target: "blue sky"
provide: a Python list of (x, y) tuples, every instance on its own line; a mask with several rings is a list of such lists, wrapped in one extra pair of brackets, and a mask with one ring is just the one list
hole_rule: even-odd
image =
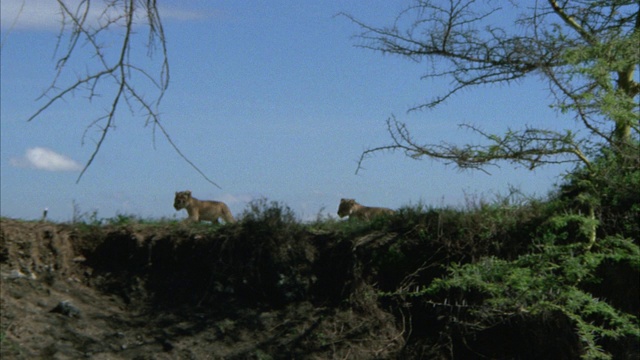
[[(574, 121), (548, 108), (552, 100), (543, 81), (534, 77), (510, 86), (483, 87), (461, 93), (434, 110), (408, 113), (407, 109), (447, 90), (448, 80), (421, 81), (426, 65), (356, 47), (358, 27), (337, 13), (346, 12), (371, 25), (388, 25), (410, 1), (184, 1), (160, 1), (168, 47), (171, 81), (159, 109), (163, 124), (183, 153), (223, 189), (210, 185), (173, 150), (165, 139), (144, 125), (145, 118), (124, 111), (118, 114), (116, 124), (90, 168), (77, 185), (76, 178), (92, 152), (98, 133), (90, 128), (82, 144), (84, 130), (106, 107), (99, 99), (90, 103), (78, 92), (31, 122), (26, 121), (43, 102), (35, 100), (50, 84), (54, 74), (54, 52), (59, 18), (51, 0), (28, 1), (16, 0), (2, 0), (1, 99), (1, 216), (36, 220), (47, 207), (51, 219), (68, 222), (75, 210), (84, 213), (97, 212), (99, 218), (131, 213), (143, 217), (186, 217), (186, 211), (176, 212), (172, 206), (175, 191), (190, 189), (196, 198), (226, 201), (235, 215), (241, 214), (250, 200), (263, 197), (289, 205), (301, 219), (313, 219), (318, 213), (335, 214), (341, 197), (355, 198), (361, 204), (394, 208), (419, 203), (436, 206), (465, 204), (465, 197), (484, 197), (490, 199), (514, 186), (526, 194), (544, 196), (567, 167), (547, 167), (533, 172), (506, 164), (490, 169), (491, 175), (476, 171), (461, 171), (432, 160), (410, 160), (400, 153), (379, 153), (367, 160), (356, 176), (357, 161), (364, 149), (390, 143), (385, 121), (392, 114), (409, 126), (415, 138), (425, 142), (475, 143), (481, 140), (469, 131), (458, 128), (461, 123), (475, 124), (490, 133), (502, 133), (509, 127), (538, 126), (551, 129), (571, 127)], [(75, 64), (65, 80), (70, 81), (84, 70), (83, 64)]]

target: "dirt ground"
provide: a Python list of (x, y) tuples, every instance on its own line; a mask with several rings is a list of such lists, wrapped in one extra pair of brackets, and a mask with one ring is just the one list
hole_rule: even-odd
[[(236, 247), (219, 235), (213, 240), (184, 230), (184, 237), (172, 230), (138, 228), (110, 229), (103, 228), (83, 229), (73, 225), (0, 219), (0, 271), (2, 283), (0, 297), (1, 320), (0, 333), (2, 359), (291, 359), (361, 359), (394, 358), (403, 344), (403, 329), (391, 315), (375, 306), (355, 306), (347, 300), (358, 290), (344, 279), (336, 279), (336, 287), (350, 287), (350, 291), (334, 291), (335, 297), (314, 295), (325, 291), (320, 286), (332, 287), (332, 273), (323, 271), (323, 261), (333, 262), (330, 249), (310, 246), (298, 248), (284, 240), (277, 247), (291, 263), (276, 263), (261, 250), (253, 251)], [(216, 254), (235, 258), (221, 266)], [(266, 269), (279, 269), (273, 281), (266, 279), (270, 273)], [(243, 268), (254, 265), (260, 272), (259, 276)], [(303, 282), (307, 270), (315, 273)]]

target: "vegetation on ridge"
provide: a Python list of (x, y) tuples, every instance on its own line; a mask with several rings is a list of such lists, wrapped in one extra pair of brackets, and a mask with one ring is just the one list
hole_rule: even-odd
[[(321, 354), (325, 356), (345, 355), (354, 350), (356, 339), (382, 345), (377, 355), (360, 353), (365, 358), (465, 358), (478, 355), (494, 358), (583, 358), (588, 359), (633, 358), (640, 355), (640, 281), (640, 165), (622, 168), (617, 161), (604, 155), (594, 161), (596, 171), (585, 177), (582, 168), (575, 171), (546, 199), (526, 199), (515, 194), (491, 201), (470, 199), (466, 208), (435, 208), (419, 205), (401, 208), (396, 214), (366, 222), (320, 218), (310, 222), (301, 222), (287, 205), (263, 199), (249, 204), (236, 225), (186, 224), (172, 220), (145, 220), (123, 214), (111, 219), (98, 219), (96, 214), (76, 217), (77, 223), (61, 224), (74, 233), (73, 250), (87, 259), (83, 266), (92, 270), (82, 281), (107, 293), (118, 295), (131, 306), (164, 310), (220, 308), (223, 303), (225, 309), (288, 309), (295, 304), (310, 303), (328, 327), (337, 318), (324, 314), (329, 308), (339, 312), (341, 321), (350, 321), (346, 314), (358, 315), (359, 333), (333, 334), (331, 350), (314, 341), (329, 336), (321, 326), (307, 329), (302, 339), (263, 343), (258, 348), (261, 354)], [(384, 336), (372, 335), (384, 323)], [(11, 265), (10, 254), (1, 259)]]

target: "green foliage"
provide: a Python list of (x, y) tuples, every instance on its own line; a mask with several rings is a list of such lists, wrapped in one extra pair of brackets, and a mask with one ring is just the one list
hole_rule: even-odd
[(157, 224), (176, 223), (177, 221), (175, 218), (171, 219), (166, 218), (154, 219), (146, 219), (137, 215), (133, 214), (118, 213), (113, 217), (109, 218), (99, 217), (97, 210), (87, 211), (82, 211), (79, 205), (74, 201), (72, 202), (73, 208), (71, 223), (77, 225), (83, 225), (95, 227), (103, 225), (112, 225), (121, 226), (135, 224)]
[(71, 222), (74, 224), (78, 224), (91, 225), (96, 226), (101, 224), (103, 222), (98, 217), (98, 211), (94, 210), (90, 212), (85, 212), (81, 211), (80, 206), (73, 200), (73, 214)]
[[(568, 76), (576, 80), (581, 79), (595, 85), (575, 90), (571, 99), (560, 104), (564, 111), (571, 110), (579, 113), (588, 109), (603, 117), (628, 126), (638, 123), (637, 104), (633, 95), (633, 85), (627, 83), (620, 77), (627, 76), (632, 77), (638, 61), (637, 50), (637, 45), (640, 41), (640, 34), (636, 31), (625, 37), (613, 29), (602, 42), (593, 42), (567, 49), (563, 57), (569, 66), (565, 70)], [(615, 72), (619, 75), (617, 81), (613, 81), (612, 76)]]
[(640, 250), (630, 239), (608, 238), (598, 244), (597, 248), (586, 252), (578, 244), (563, 245), (541, 244), (529, 254), (522, 255), (512, 262), (494, 257), (486, 257), (475, 263), (453, 264), (449, 267), (447, 276), (433, 281), (430, 285), (410, 295), (436, 299), (441, 298), (453, 293), (478, 294), (480, 300), (464, 299), (468, 304), (464, 322), (475, 324), (476, 330), (484, 329), (518, 316), (547, 316), (558, 312), (569, 318), (574, 324), (585, 349), (584, 359), (611, 358), (599, 345), (600, 339), (631, 336), (640, 341), (640, 331), (637, 317), (620, 311), (604, 301), (595, 297), (581, 288), (583, 282), (596, 281), (592, 274), (606, 260), (628, 263), (637, 272), (640, 261)]
[(285, 230), (300, 227), (300, 223), (292, 209), (288, 206), (282, 203), (275, 201), (269, 201), (265, 198), (251, 201), (240, 216), (243, 226), (258, 227), (262, 227), (270, 229), (278, 229)]
[[(508, 83), (536, 74), (547, 80), (552, 107), (573, 116), (582, 127), (581, 131), (548, 129), (541, 127), (507, 128), (500, 134), (487, 133), (474, 125), (461, 125), (478, 134), (483, 141), (465, 144), (441, 142), (424, 144), (413, 136), (406, 124), (392, 116), (386, 121), (391, 143), (369, 149), (362, 153), (358, 167), (372, 153), (380, 151), (399, 151), (414, 159), (428, 157), (465, 169), (485, 169), (502, 161), (531, 168), (570, 162), (590, 167), (590, 160), (604, 147), (617, 154), (629, 151), (640, 152), (637, 142), (640, 133), (637, 97), (640, 92), (636, 71), (639, 65), (637, 49), (640, 39), (638, 1), (540, 1), (528, 8), (512, 1), (505, 4), (449, 0), (447, 5), (437, 5), (430, 1), (417, 1), (399, 13), (391, 26), (372, 26), (346, 15), (364, 31), (358, 37), (365, 48), (429, 64), (422, 79), (448, 78), (452, 87), (412, 110), (437, 107), (465, 88)], [(504, 11), (518, 12), (516, 23), (503, 27), (490, 20)]]
[(116, 216), (112, 218), (108, 218), (103, 220), (104, 223), (111, 225), (127, 225), (136, 223), (139, 224), (147, 222), (147, 221), (135, 215), (131, 214), (116, 214)]
[[(583, 210), (587, 207), (592, 207), (601, 223), (599, 230), (600, 236), (613, 235), (622, 235), (636, 240), (636, 245), (640, 239), (640, 153), (632, 151), (621, 153), (614, 153), (604, 148), (601, 153), (593, 162), (593, 166), (589, 169), (578, 169), (567, 176), (567, 182), (561, 186), (561, 199), (567, 205)], [(640, 141), (634, 146), (639, 147)]]
[(545, 240), (555, 242), (573, 243), (577, 241), (585, 243), (585, 246), (593, 245), (588, 242), (594, 228), (598, 225), (598, 221), (594, 218), (575, 213), (566, 213), (564, 214), (552, 216), (548, 221), (546, 225), (548, 225), (541, 231), (547, 231), (543, 235)]
[[(363, 29), (364, 47), (421, 61), (451, 60), (449, 68), (431, 67), (424, 78), (453, 77), (452, 89), (420, 107), (435, 107), (463, 88), (511, 81), (532, 74), (541, 74), (548, 79), (554, 107), (564, 113), (573, 114), (585, 130), (577, 133), (569, 130), (551, 131), (542, 128), (508, 129), (501, 135), (488, 134), (476, 127), (466, 125), (485, 139), (484, 145), (422, 144), (415, 140), (405, 124), (392, 117), (386, 122), (393, 143), (364, 151), (359, 162), (375, 151), (398, 150), (413, 158), (430, 157), (465, 168), (482, 169), (501, 160), (524, 165), (529, 168), (572, 161), (583, 166), (573, 171), (549, 201), (512, 206), (495, 202), (460, 211), (445, 209), (426, 211), (405, 210), (396, 215), (385, 229), (399, 233), (396, 243), (374, 249), (372, 273), (382, 274), (375, 279), (385, 292), (394, 283), (397, 290), (384, 293), (408, 311), (426, 304), (444, 308), (456, 300), (460, 313), (430, 314), (429, 320), (447, 318), (438, 336), (451, 339), (453, 331), (464, 337), (525, 318), (559, 317), (572, 324), (583, 358), (610, 358), (616, 352), (615, 340), (625, 338), (636, 344), (640, 339), (638, 302), (599, 298), (597, 294), (619, 297), (626, 292), (615, 289), (629, 284), (631, 297), (638, 298), (637, 280), (640, 270), (640, 115), (637, 102), (640, 86), (637, 82), (638, 6), (637, 1), (595, 2), (538, 2), (533, 8), (513, 6), (523, 11), (516, 23), (527, 30), (523, 34), (485, 22), (502, 10), (502, 5), (476, 6), (475, 2), (451, 1), (444, 8), (428, 2), (417, 2), (400, 13), (392, 27), (374, 27), (347, 16)], [(447, 268), (445, 277), (430, 270), (435, 267)], [(448, 345), (453, 355), (453, 339)], [(621, 281), (615, 276), (632, 278)], [(546, 338), (542, 331), (535, 335)]]
[[(441, 339), (465, 338), (464, 343), (500, 327), (527, 326), (533, 336), (542, 339), (547, 337), (542, 327), (531, 327), (531, 322), (550, 320), (552, 324), (568, 323), (567, 331), (572, 331), (577, 343), (570, 354), (590, 359), (619, 357), (640, 341), (638, 294), (637, 280), (640, 275), (640, 170), (638, 156), (622, 156), (605, 151), (588, 167), (574, 171), (548, 200), (508, 201), (508, 197), (492, 202), (472, 199), (465, 209), (402, 208), (391, 220), (388, 230), (399, 233), (397, 241), (377, 253), (373, 266), (380, 275), (376, 279), (383, 298), (410, 312), (426, 308), (427, 318), (447, 319), (439, 332)], [(438, 346), (455, 347), (453, 340)], [(540, 344), (529, 344), (533, 349)]]
[[(412, 329), (434, 335), (428, 345), (460, 351), (462, 347), (473, 349), (467, 342), (478, 341), (500, 328), (507, 333), (527, 329), (523, 334), (533, 339), (526, 349), (534, 349), (553, 338), (564, 337), (568, 356), (595, 359), (618, 357), (626, 351), (638, 351), (632, 346), (640, 340), (638, 289), (637, 281), (640, 273), (640, 155), (604, 151), (587, 166), (573, 171), (555, 193), (545, 200), (525, 198), (515, 191), (492, 200), (468, 195), (464, 207), (436, 208), (419, 204), (401, 208), (394, 215), (377, 218), (371, 221), (341, 220), (326, 215), (308, 223), (301, 222), (288, 206), (279, 202), (260, 199), (249, 204), (237, 224), (217, 226), (163, 220), (153, 221), (122, 213), (111, 219), (99, 219), (96, 212), (75, 217), (91, 228), (120, 226), (132, 231), (164, 232), (170, 262), (157, 260), (164, 270), (169, 264), (191, 276), (207, 274), (197, 300), (216, 302), (235, 296), (280, 305), (294, 301), (314, 299), (339, 304), (367, 304), (364, 309), (379, 301), (400, 316), (397, 320), (410, 321)], [(173, 284), (190, 291), (194, 284), (182, 282), (190, 276), (176, 275)], [(489, 357), (514, 357), (526, 350), (516, 349), (502, 353), (485, 353)], [(193, 246), (202, 248), (194, 257)]]
[(377, 231), (391, 231), (389, 225), (397, 221), (399, 215), (380, 215), (368, 221), (357, 219), (339, 219), (329, 216), (318, 216), (314, 221), (304, 224), (304, 227), (312, 233), (331, 233), (346, 239), (352, 239)]

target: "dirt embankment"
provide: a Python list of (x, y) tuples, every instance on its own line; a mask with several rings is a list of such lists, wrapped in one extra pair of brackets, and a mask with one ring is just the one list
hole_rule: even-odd
[[(529, 247), (520, 234), (536, 227), (536, 220), (514, 228), (495, 227), (495, 236), (485, 236), (484, 222), (463, 218), (447, 223), (447, 218), (433, 212), (422, 214), (418, 224), (395, 226), (393, 220), (381, 227), (374, 223), (319, 226), (301, 225), (275, 207), (244, 218), (240, 223), (222, 226), (202, 224), (142, 223), (97, 226), (60, 224), (0, 219), (0, 274), (2, 282), (0, 297), (0, 356), (4, 359), (389, 359), (547, 358), (574, 359), (584, 354), (584, 346), (571, 319), (556, 311), (539, 314), (516, 313), (488, 326), (475, 327), (473, 313), (483, 301), (477, 293), (454, 291), (439, 297), (416, 296), (416, 292), (446, 274), (447, 263), (467, 263), (489, 256), (515, 258)], [(638, 271), (634, 263), (603, 263), (596, 271), (601, 281), (589, 283), (585, 290), (628, 314), (638, 314)], [(636, 359), (640, 347), (635, 336), (603, 341), (603, 348), (615, 358)], [(484, 236), (472, 236), (476, 225)], [(467, 221), (461, 233), (459, 221)]]
[[(0, 223), (1, 321), (1, 358), (6, 359), (52, 358), (57, 359), (188, 359), (303, 358), (313, 359), (342, 358), (394, 358), (403, 346), (403, 327), (391, 314), (380, 309), (373, 291), (362, 278), (362, 266), (354, 262), (354, 242), (302, 229), (278, 232), (269, 227), (251, 228), (251, 224), (198, 230), (177, 225), (79, 226), (3, 219)], [(389, 239), (371, 236), (360, 241), (368, 247)]]

